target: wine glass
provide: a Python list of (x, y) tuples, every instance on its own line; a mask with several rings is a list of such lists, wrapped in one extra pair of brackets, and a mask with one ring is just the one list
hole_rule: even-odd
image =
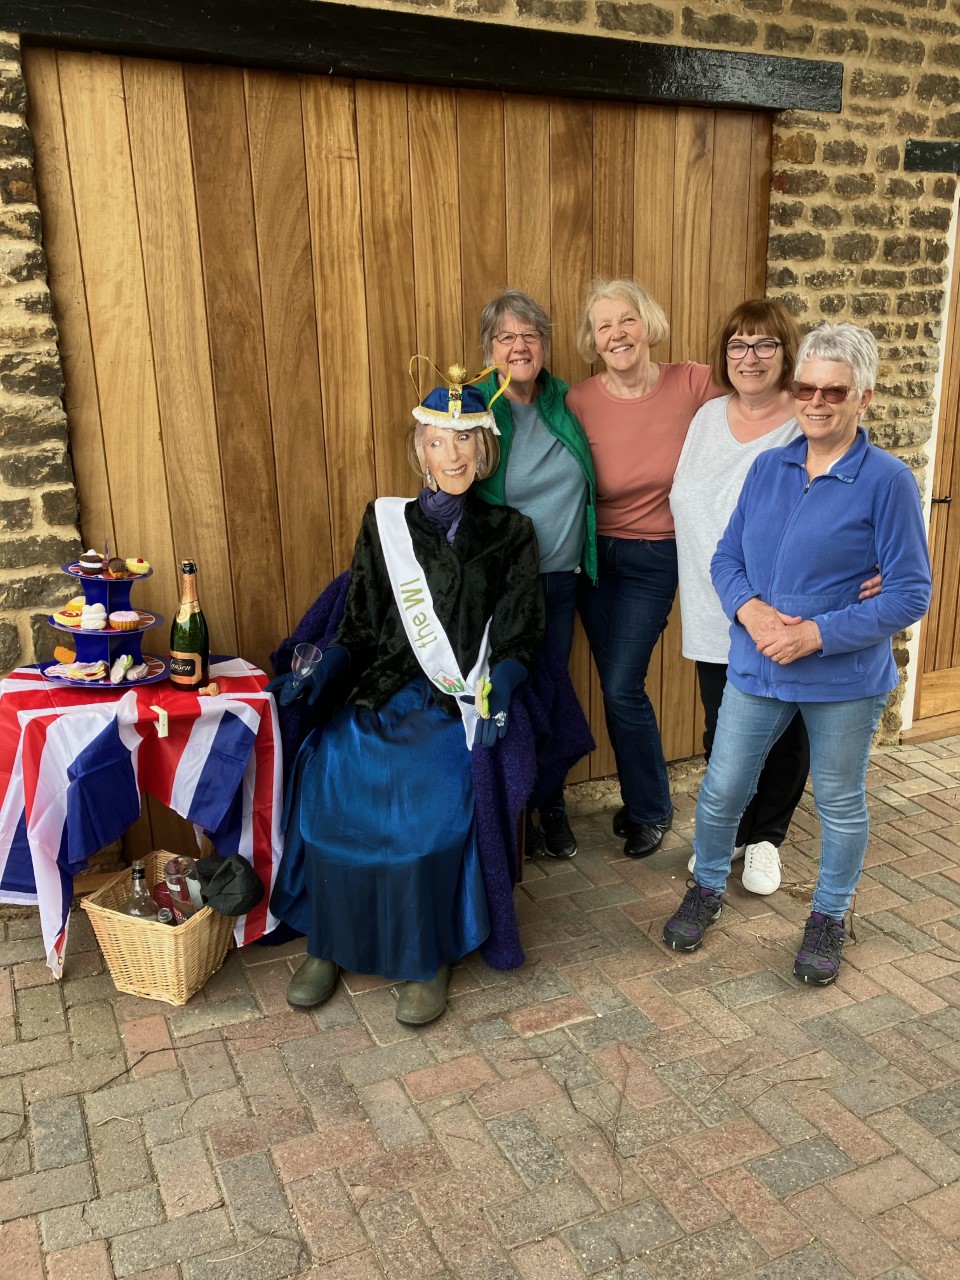
[(292, 680), (290, 685), (295, 692), (301, 685), (316, 669), (323, 657), (323, 651), (315, 645), (308, 643), (300, 643), (295, 648), (291, 665)]

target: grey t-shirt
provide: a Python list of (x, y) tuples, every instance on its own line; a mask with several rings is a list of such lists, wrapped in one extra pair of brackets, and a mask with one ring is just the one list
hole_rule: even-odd
[(535, 402), (529, 405), (510, 402), (514, 431), (505, 479), (505, 502), (530, 518), (534, 525), (539, 547), (541, 572), (572, 571), (580, 564), (586, 528), (587, 483), (577, 459), (564, 444), (552, 435), (540, 416)]
[(678, 461), (670, 497), (676, 532), (682, 629), (682, 656), (697, 661), (726, 664), (728, 659), (730, 623), (723, 610), (710, 578), (710, 562), (737, 503), (746, 476), (755, 458), (768, 449), (781, 447), (800, 434), (794, 417), (758, 439), (742, 444), (731, 432), (726, 416), (730, 395), (708, 401), (694, 416)]

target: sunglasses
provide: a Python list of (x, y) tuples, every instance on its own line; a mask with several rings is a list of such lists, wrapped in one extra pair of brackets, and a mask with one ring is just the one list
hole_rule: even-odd
[(790, 384), (790, 391), (794, 398), (801, 401), (811, 401), (819, 390), (824, 402), (835, 405), (842, 403), (846, 400), (852, 391), (851, 387), (844, 385), (832, 385), (821, 387), (803, 382), (795, 381)]

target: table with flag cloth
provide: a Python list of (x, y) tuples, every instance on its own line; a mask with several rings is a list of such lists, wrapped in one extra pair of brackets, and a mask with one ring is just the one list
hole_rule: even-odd
[[(141, 792), (151, 795), (205, 831), (220, 856), (239, 854), (251, 862), (267, 892), (255, 910), (237, 918), (235, 936), (238, 946), (254, 941), (277, 925), (267, 906), (282, 851), (282, 753), (274, 699), (264, 691), (266, 675), (240, 657), (211, 661), (210, 676), (221, 688), (218, 696), (200, 696), (175, 689), (169, 682), (93, 690), (45, 682), (37, 666), (19, 667), (0, 683), (0, 903), (38, 903), (48, 965), (58, 977), (62, 971), (74, 877), (96, 851), (120, 837), (140, 815)], [(168, 737), (159, 738), (157, 706), (168, 713)]]

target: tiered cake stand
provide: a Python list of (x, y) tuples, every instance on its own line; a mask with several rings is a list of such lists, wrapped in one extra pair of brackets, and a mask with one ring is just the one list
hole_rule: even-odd
[[(135, 666), (146, 662), (149, 672), (136, 682), (124, 681), (118, 685), (112, 684), (108, 677), (101, 681), (80, 681), (47, 674), (48, 668), (57, 664), (53, 661), (41, 664), (41, 673), (51, 682), (76, 688), (102, 688), (114, 690), (157, 682), (166, 678), (169, 672), (169, 662), (159, 657), (141, 652), (143, 633), (164, 624), (163, 615), (137, 610), (140, 620), (138, 626), (131, 630), (104, 629), (99, 631), (84, 631), (79, 628), (56, 622), (51, 615), (47, 622), (56, 629), (70, 635), (78, 662), (105, 661), (109, 670), (116, 658), (129, 654)], [(61, 571), (81, 584), (86, 605), (102, 604), (107, 613), (130, 610), (130, 598), (132, 586), (152, 575), (152, 569), (136, 577), (112, 578), (81, 573), (78, 562), (61, 566)]]

